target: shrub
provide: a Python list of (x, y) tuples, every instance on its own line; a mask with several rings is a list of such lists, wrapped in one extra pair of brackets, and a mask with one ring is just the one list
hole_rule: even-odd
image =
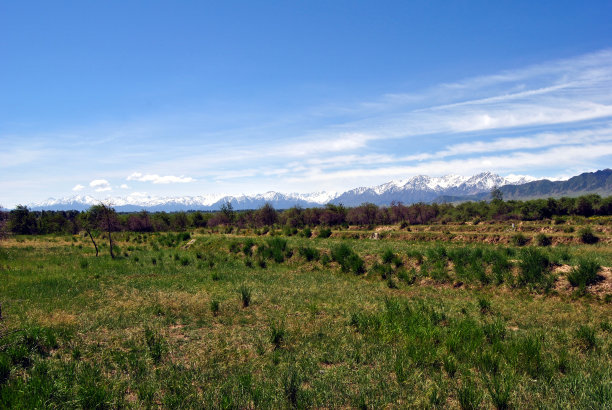
[(545, 285), (549, 278), (550, 262), (548, 256), (546, 255), (536, 248), (530, 248), (524, 250), (522, 253), (522, 259), (519, 266), (520, 270), (518, 279), (518, 283), (520, 286), (533, 285)]
[(229, 249), (231, 253), (236, 253), (240, 252), (240, 243), (235, 241), (229, 244)]
[(591, 350), (595, 348), (597, 344), (597, 339), (595, 330), (591, 327), (587, 325), (583, 325), (576, 331), (576, 337), (580, 345), (583, 350)]
[(252, 248), (255, 244), (255, 242), (251, 239), (249, 238), (243, 243), (242, 250), (246, 257), (247, 256), (251, 256), (252, 254)]
[(528, 243), (529, 239), (524, 235), (522, 233), (518, 233), (514, 235), (511, 240), (514, 245), (517, 246), (524, 246)]
[(586, 228), (582, 228), (579, 232), (579, 237), (582, 242), (586, 244), (594, 244), (598, 242), (599, 241), (599, 237), (595, 235), (591, 228), (589, 227), (584, 227)]
[(550, 246), (552, 243), (552, 237), (548, 236), (543, 233), (541, 233), (536, 236), (536, 242), (538, 246)]
[(393, 261), (395, 257), (395, 255), (391, 249), (386, 249), (388, 250), (385, 250), (382, 256), (382, 259), (383, 263), (387, 264), (391, 264)]
[(462, 385), (457, 391), (457, 395), (461, 409), (478, 409), (482, 400), (482, 394), (478, 390), (477, 386), (471, 381), (465, 381)]
[(377, 263), (376, 263), (371, 267), (370, 271), (374, 273), (380, 275), (381, 279), (385, 280), (386, 279), (392, 275), (392, 270), (390, 266)]
[(484, 298), (480, 298), (478, 299), (478, 303), (481, 313), (483, 314), (490, 313), (491, 311), (491, 303), (488, 299)]
[(213, 299), (210, 303), (210, 309), (213, 315), (213, 316), (217, 316), (219, 309), (220, 306), (219, 301)]
[(301, 235), (302, 236), (306, 238), (310, 238), (312, 236), (312, 232), (310, 228), (308, 227), (307, 227), (302, 230)]
[(299, 254), (308, 261), (318, 260), (319, 258), (319, 252), (317, 249), (309, 247), (301, 247), (299, 250)]
[(272, 323), (270, 326), (270, 342), (274, 345), (275, 349), (281, 348), (282, 343), (286, 340), (287, 332), (284, 323), (280, 322), (278, 323)]
[(332, 259), (339, 264), (344, 272), (348, 272), (350, 271), (356, 274), (361, 274), (365, 272), (365, 264), (363, 260), (351, 249), (344, 243), (340, 245), (335, 247), (331, 251), (331, 255)]
[(332, 232), (330, 228), (322, 228), (319, 230), (318, 237), (321, 238), (328, 238), (330, 237)]
[(251, 304), (252, 298), (252, 293), (250, 288), (243, 284), (238, 290), (239, 293), (241, 298), (242, 305), (245, 309), (247, 307)]
[(567, 275), (568, 280), (573, 287), (577, 287), (578, 286), (583, 288), (589, 285), (593, 284), (597, 282), (599, 278), (598, 273), (601, 268), (599, 264), (596, 261), (588, 259), (581, 259), (579, 262), (577, 267), (573, 268), (571, 272)]
[(147, 326), (145, 329), (145, 338), (149, 353), (151, 357), (155, 363), (159, 363), (162, 359), (165, 352), (165, 344), (163, 338), (158, 334), (152, 330)]

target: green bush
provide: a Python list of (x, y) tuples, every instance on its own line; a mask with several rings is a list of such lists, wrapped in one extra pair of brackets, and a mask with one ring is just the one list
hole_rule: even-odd
[(601, 267), (596, 261), (589, 259), (581, 259), (576, 267), (568, 274), (567, 278), (570, 283), (573, 287), (582, 287), (582, 288), (597, 282), (599, 277), (598, 273)]
[(385, 250), (382, 256), (382, 262), (386, 264), (391, 264), (393, 261), (395, 257), (395, 255), (391, 249), (386, 249), (388, 250)]
[(528, 238), (524, 235), (522, 233), (518, 233), (514, 235), (511, 240), (514, 245), (517, 246), (524, 246), (529, 242), (529, 238)]
[(310, 238), (312, 236), (312, 232), (310, 228), (308, 227), (306, 227), (302, 230), (301, 235), (302, 236), (306, 238)]
[(287, 332), (284, 323), (280, 322), (278, 323), (272, 323), (270, 326), (270, 342), (274, 345), (275, 349), (281, 348), (282, 343), (286, 340)]
[(151, 357), (155, 363), (159, 363), (161, 361), (166, 350), (166, 348), (163, 337), (151, 329), (147, 326), (145, 329), (145, 338), (149, 353)]
[(582, 242), (586, 244), (594, 244), (598, 242), (599, 241), (599, 237), (595, 235), (591, 228), (589, 227), (584, 227), (586, 228), (582, 228), (579, 232), (579, 237)]
[(332, 232), (330, 228), (322, 228), (319, 230), (318, 237), (321, 238), (328, 238), (330, 237)]
[(247, 307), (251, 304), (252, 300), (252, 292), (250, 288), (243, 284), (238, 290), (241, 299), (242, 305), (245, 309)]
[(300, 248), (299, 249), (299, 254), (308, 261), (318, 260), (320, 255), (318, 250), (316, 248), (308, 247), (302, 247)]
[(341, 267), (343, 272), (348, 272), (350, 271), (356, 274), (361, 274), (365, 272), (365, 262), (347, 245), (343, 243), (335, 247), (331, 250), (331, 254), (332, 260), (338, 263)]
[(217, 315), (219, 311), (220, 305), (218, 300), (214, 300), (213, 298), (210, 303), (210, 309), (213, 315), (213, 316), (217, 316)]
[(521, 253), (522, 259), (519, 265), (520, 271), (519, 270), (518, 282), (519, 286), (534, 285), (548, 285), (550, 280), (550, 276), (549, 274), (551, 266), (548, 256), (536, 248), (528, 248)]
[(552, 237), (548, 236), (543, 233), (541, 233), (537, 235), (535, 239), (538, 246), (550, 246), (552, 243)]

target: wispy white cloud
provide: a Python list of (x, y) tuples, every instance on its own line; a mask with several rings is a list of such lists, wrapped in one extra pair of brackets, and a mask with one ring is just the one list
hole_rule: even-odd
[(75, 185), (72, 189), (72, 191), (80, 191), (84, 189), (86, 187), (82, 186), (84, 185), (79, 184)]
[(139, 172), (134, 172), (126, 178), (129, 180), (144, 182), (151, 182), (154, 184), (186, 183), (193, 182), (196, 180), (191, 177), (166, 175), (168, 176), (161, 176), (157, 174), (143, 174)]
[(129, 189), (129, 186), (126, 184), (121, 184), (120, 187), (122, 189)]

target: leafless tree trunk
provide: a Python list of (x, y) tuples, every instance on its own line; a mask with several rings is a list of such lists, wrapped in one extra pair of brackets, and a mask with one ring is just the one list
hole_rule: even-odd
[(105, 214), (108, 236), (109, 240), (110, 254), (112, 259), (114, 259), (113, 245), (112, 241), (111, 228), (111, 210), (110, 205), (102, 204)]
[(95, 248), (96, 252), (96, 256), (97, 258), (99, 253), (97, 245), (91, 233), (91, 230), (89, 228), (85, 228), (86, 232), (89, 236)]

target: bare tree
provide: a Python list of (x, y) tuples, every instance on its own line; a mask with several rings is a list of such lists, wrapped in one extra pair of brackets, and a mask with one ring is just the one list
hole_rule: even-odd
[(86, 232), (90, 238), (95, 248), (96, 252), (96, 257), (98, 257), (99, 253), (98, 247), (96, 243), (92, 234), (92, 230), (98, 225), (98, 216), (93, 207), (91, 207), (88, 211), (82, 212), (79, 216), (79, 222), (81, 226)]
[(111, 258), (115, 259), (114, 258), (113, 245), (111, 232), (114, 230), (116, 223), (116, 212), (112, 207), (110, 203), (108, 204), (101, 203), (102, 211), (103, 209), (104, 224), (108, 234), (110, 251)]

